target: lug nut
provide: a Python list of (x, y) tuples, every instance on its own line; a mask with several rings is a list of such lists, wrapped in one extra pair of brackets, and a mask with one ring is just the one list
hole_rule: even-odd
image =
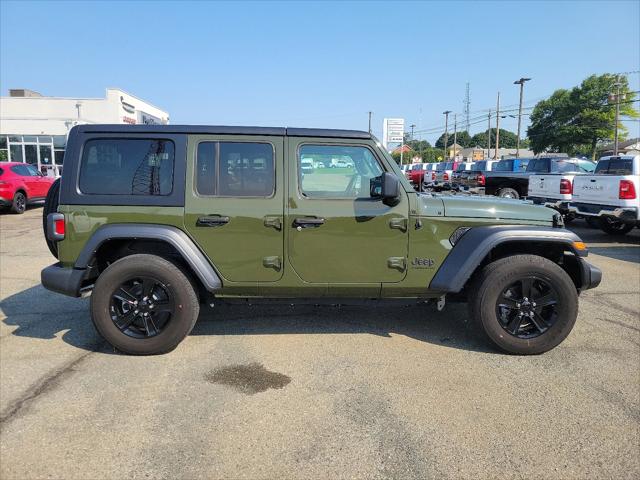
[(136, 309), (134, 312), (136, 314), (140, 313), (138, 312), (140, 311)]

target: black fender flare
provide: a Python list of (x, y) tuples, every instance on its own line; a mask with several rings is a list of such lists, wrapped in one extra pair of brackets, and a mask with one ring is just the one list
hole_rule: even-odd
[(561, 244), (565, 249), (580, 257), (587, 256), (587, 250), (579, 250), (574, 246), (574, 242), (581, 242), (580, 238), (574, 233), (563, 228), (535, 226), (509, 225), (474, 227), (470, 229), (459, 238), (430, 282), (429, 290), (444, 293), (457, 293), (461, 291), (466, 283), (490, 251), (501, 244), (509, 242), (543, 242), (551, 244)]
[(88, 267), (101, 245), (110, 240), (117, 239), (151, 239), (165, 242), (173, 246), (191, 268), (206, 289), (212, 293), (222, 288), (222, 281), (209, 261), (185, 232), (173, 226), (157, 224), (132, 224), (111, 224), (100, 226), (88, 240), (75, 262), (74, 269), (84, 270)]

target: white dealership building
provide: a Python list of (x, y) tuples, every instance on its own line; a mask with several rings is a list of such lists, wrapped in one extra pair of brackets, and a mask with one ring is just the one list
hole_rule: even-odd
[(56, 174), (61, 170), (67, 135), (72, 127), (79, 124), (169, 124), (169, 113), (135, 96), (116, 88), (107, 88), (105, 98), (86, 98), (48, 97), (27, 89), (11, 89), (8, 97), (0, 97), (0, 160), (24, 162), (36, 165), (43, 173)]

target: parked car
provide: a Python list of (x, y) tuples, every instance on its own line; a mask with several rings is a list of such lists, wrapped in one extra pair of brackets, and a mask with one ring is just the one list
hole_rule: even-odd
[(444, 187), (453, 190), (459, 190), (459, 186), (461, 182), (462, 175), (471, 171), (475, 164), (475, 162), (461, 162), (458, 167), (457, 170), (453, 171), (449, 183)]
[(601, 158), (596, 167), (594, 174), (590, 175), (582, 175), (574, 179), (573, 192), (573, 197), (569, 205), (569, 210), (587, 218), (599, 218), (600, 228), (610, 234), (625, 234), (635, 227), (640, 226), (640, 156), (628, 156), (609, 156)]
[(35, 167), (29, 164), (14, 162), (2, 162), (0, 165), (0, 207), (8, 208), (14, 213), (21, 214), (25, 212), (27, 205), (35, 204), (44, 202), (48, 192), (56, 178), (45, 176)]
[(575, 219), (576, 215), (569, 211), (569, 203), (572, 199), (573, 185), (573, 181), (576, 174), (572, 173), (568, 174), (557, 173), (555, 174), (541, 174), (531, 175), (529, 178), (527, 199), (533, 201), (533, 203), (555, 209), (563, 215), (563, 218), (566, 224)]
[(302, 159), (301, 162), (301, 172), (304, 173), (313, 173), (315, 169), (313, 159), (308, 158), (310, 159)]
[(493, 165), (499, 162), (496, 160), (484, 160), (475, 162), (471, 169), (460, 173), (457, 186), (458, 190), (473, 193), (480, 194), (484, 193), (485, 177), (485, 172), (492, 171)]
[[(416, 193), (391, 157), (368, 132), (316, 129), (155, 125), (77, 125), (70, 130), (65, 156), (65, 174), (51, 187), (44, 212), (46, 243), (58, 261), (41, 272), (42, 285), (49, 290), (75, 297), (91, 293), (90, 314), (97, 331), (115, 348), (128, 354), (157, 354), (173, 350), (195, 326), (201, 303), (279, 301), (317, 304), (320, 299), (340, 298), (340, 303), (370, 299), (410, 303), (432, 299), (442, 309), (449, 293), (468, 300), (472, 317), (496, 346), (514, 354), (538, 354), (556, 347), (571, 332), (577, 317), (579, 292), (599, 285), (602, 273), (584, 259), (589, 251), (577, 235), (563, 228), (560, 214), (544, 207), (500, 199), (425, 195)], [(332, 155), (350, 158), (355, 170), (328, 175), (299, 175), (302, 158), (328, 158)], [(246, 161), (235, 177), (228, 175), (229, 164), (240, 158)]]
[(530, 159), (505, 159), (496, 164), (492, 172), (488, 172), (485, 176), (485, 194), (498, 196), (506, 198), (517, 198), (524, 197), (528, 194), (529, 177), (534, 174), (561, 173), (586, 173), (593, 172), (595, 164), (588, 160), (564, 157), (542, 157)]
[(409, 181), (414, 188), (414, 189), (419, 190), (423, 180), (424, 176), (428, 169), (430, 164), (426, 163), (416, 163), (410, 165), (410, 168), (406, 171), (406, 176)]
[(435, 179), (432, 186), (438, 190), (446, 189), (450, 189), (453, 173), (457, 171), (464, 163), (456, 161), (452, 161), (450, 162), (444, 162), (441, 168), (437, 169), (435, 173)]

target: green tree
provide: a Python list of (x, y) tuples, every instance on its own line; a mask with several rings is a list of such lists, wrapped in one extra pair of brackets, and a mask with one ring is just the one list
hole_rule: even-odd
[[(457, 139), (456, 137), (457, 144), (464, 148), (468, 147), (473, 146), (471, 140), (472, 138), (467, 131), (462, 131), (457, 133)], [(445, 134), (443, 133), (438, 139), (435, 144), (436, 148), (443, 149), (444, 147), (444, 140)], [(453, 132), (448, 134), (447, 147), (452, 146), (454, 142), (454, 136)]]
[[(627, 78), (609, 74), (590, 76), (579, 85), (569, 90), (563, 89), (557, 90), (547, 99), (537, 103), (531, 115), (531, 124), (527, 131), (532, 150), (537, 153), (548, 150), (572, 154), (586, 152), (594, 158), (599, 144), (614, 139), (615, 121), (615, 99), (611, 100), (610, 95), (617, 92), (616, 83), (620, 82), (620, 115), (634, 118), (638, 117), (638, 112), (633, 105), (637, 93), (630, 90)], [(628, 130), (619, 123), (619, 138), (625, 138)]]
[[(517, 135), (513, 132), (504, 129), (500, 129), (500, 148), (515, 148), (517, 144)], [(487, 130), (484, 131), (474, 135), (471, 139), (470, 143), (473, 147), (477, 146), (483, 148), (488, 148), (487, 139)], [(491, 141), (491, 147), (495, 149), (496, 137), (496, 129), (492, 128), (490, 133)], [(521, 148), (523, 148), (522, 141), (521, 143)]]

